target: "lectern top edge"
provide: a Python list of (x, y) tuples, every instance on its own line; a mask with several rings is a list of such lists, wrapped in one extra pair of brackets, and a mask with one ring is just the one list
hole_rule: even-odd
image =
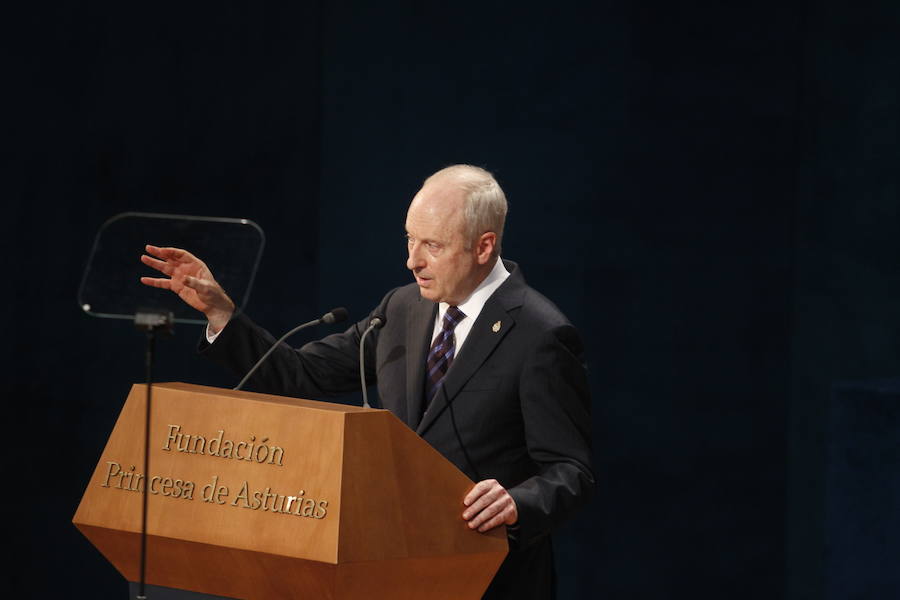
[[(349, 405), (337, 404), (320, 401), (281, 396), (247, 391), (243, 390), (237, 391), (227, 389), (180, 382), (167, 382), (154, 384), (154, 390), (166, 389), (210, 396), (224, 397), (278, 404), (328, 412), (349, 413), (386, 412), (381, 409), (372, 409)], [(146, 384), (134, 384), (135, 387), (142, 387)]]

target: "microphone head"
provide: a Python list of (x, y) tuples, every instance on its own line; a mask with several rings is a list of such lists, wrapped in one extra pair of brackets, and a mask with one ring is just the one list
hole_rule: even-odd
[(386, 318), (381, 314), (377, 314), (372, 317), (370, 321), (369, 326), (374, 329), (379, 329), (384, 326), (386, 322)]
[(321, 317), (321, 322), (328, 324), (332, 324), (341, 322), (347, 319), (348, 315), (347, 309), (343, 307), (339, 307), (333, 309)]

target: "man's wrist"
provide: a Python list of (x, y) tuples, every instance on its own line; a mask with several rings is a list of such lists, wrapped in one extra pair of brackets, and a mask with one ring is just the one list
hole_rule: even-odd
[(208, 320), (208, 328), (213, 334), (217, 334), (226, 327), (233, 315), (233, 311), (218, 311), (214, 312), (211, 312), (206, 315)]
[(211, 344), (227, 325), (233, 315), (232, 311), (207, 315), (208, 321), (206, 332), (207, 341)]

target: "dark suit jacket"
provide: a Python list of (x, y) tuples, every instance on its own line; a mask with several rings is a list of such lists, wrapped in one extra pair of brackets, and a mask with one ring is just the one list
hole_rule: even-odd
[[(473, 480), (496, 478), (515, 499), (519, 515), (518, 524), (510, 529), (510, 553), (484, 598), (546, 599), (554, 597), (554, 574), (549, 532), (587, 500), (593, 486), (591, 466), (589, 396), (580, 340), (574, 328), (551, 302), (528, 286), (516, 264), (506, 261), (510, 276), (489, 298), (445, 378), (444, 388), (425, 411), (424, 402), (425, 365), (438, 304), (422, 299), (416, 284), (391, 290), (372, 313), (387, 317), (384, 327), (369, 334), (366, 340), (366, 378), (369, 384), (376, 384), (383, 407), (391, 411)], [(321, 397), (359, 389), (359, 341), (370, 317), (344, 331), (294, 350), (283, 343), (249, 382), (257, 390), (289, 396)], [(245, 316), (234, 317), (211, 346), (201, 342), (201, 351), (242, 376), (275, 340)]]

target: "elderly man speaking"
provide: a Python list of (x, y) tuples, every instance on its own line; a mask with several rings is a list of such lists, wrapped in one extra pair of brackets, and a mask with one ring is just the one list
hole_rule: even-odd
[[(580, 338), (572, 325), (550, 301), (526, 284), (519, 265), (499, 258), (507, 207), (504, 193), (490, 172), (470, 165), (453, 165), (430, 176), (413, 199), (406, 215), (407, 264), (416, 282), (389, 291), (371, 315), (384, 315), (385, 324), (365, 346), (366, 383), (376, 384), (382, 404), (477, 483), (462, 501), (461, 516), (470, 528), (485, 532), (506, 523), (511, 550), (483, 598), (497, 599), (555, 598), (555, 576), (550, 533), (588, 499), (594, 483), (591, 465), (590, 402)], [(244, 374), (273, 344), (274, 338), (244, 315), (234, 315), (234, 304), (202, 261), (182, 249), (148, 246), (142, 261), (168, 277), (141, 279), (144, 284), (173, 291), (209, 319), (200, 352), (238, 373)], [(359, 388), (359, 340), (371, 320), (366, 319), (344, 331), (294, 349), (282, 344), (251, 379), (258, 390), (284, 395), (316, 398)]]

